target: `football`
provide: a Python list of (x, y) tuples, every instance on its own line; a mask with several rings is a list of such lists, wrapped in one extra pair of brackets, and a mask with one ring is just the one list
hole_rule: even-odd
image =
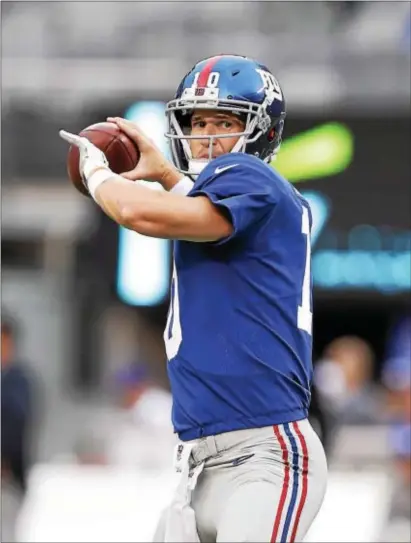
[[(110, 169), (114, 172), (118, 174), (131, 170), (137, 165), (139, 158), (139, 153), (138, 149), (132, 140), (113, 123), (107, 122), (103, 122), (91, 125), (81, 131), (79, 135), (85, 137), (97, 147), (104, 152), (108, 161)], [(69, 149), (67, 159), (67, 169), (69, 177), (76, 189), (84, 195), (90, 196), (82, 180), (79, 169), (79, 149), (73, 145)]]

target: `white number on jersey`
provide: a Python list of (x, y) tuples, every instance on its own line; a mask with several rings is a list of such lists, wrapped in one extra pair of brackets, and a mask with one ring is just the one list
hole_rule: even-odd
[[(301, 232), (306, 238), (306, 255), (303, 280), (302, 285), (302, 304), (298, 307), (297, 324), (299, 329), (303, 330), (311, 335), (312, 331), (311, 291), (311, 246), (308, 209), (303, 206), (302, 213), (302, 225)], [(180, 318), (179, 293), (178, 278), (175, 263), (174, 261), (173, 266), (170, 306), (165, 330), (163, 335), (168, 361), (176, 356), (182, 341), (182, 332)]]
[(304, 274), (302, 286), (302, 302), (298, 309), (297, 324), (299, 329), (306, 331), (310, 336), (312, 333), (312, 322), (311, 299), (311, 244), (309, 222), (309, 216), (308, 209), (303, 206), (302, 215), (302, 234), (306, 236), (306, 256)]
[(258, 72), (262, 79), (263, 85), (266, 92), (267, 97), (269, 97), (272, 104), (275, 99), (279, 100), (283, 100), (282, 92), (278, 82), (275, 78), (271, 73), (260, 69), (255, 70)]
[(171, 295), (169, 311), (166, 325), (163, 337), (164, 339), (167, 357), (170, 360), (175, 357), (182, 341), (182, 333), (180, 319), (179, 294), (178, 293), (178, 280), (175, 262), (173, 262), (173, 271), (171, 289)]

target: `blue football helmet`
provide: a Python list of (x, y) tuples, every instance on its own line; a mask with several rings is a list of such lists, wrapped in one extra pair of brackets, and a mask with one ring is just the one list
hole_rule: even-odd
[[(256, 156), (266, 162), (270, 161), (280, 147), (286, 112), (285, 100), (279, 84), (270, 71), (263, 65), (249, 58), (237, 55), (218, 55), (198, 62), (185, 76), (178, 87), (175, 98), (166, 104), (167, 128), (166, 136), (170, 143), (173, 162), (180, 171), (195, 178), (212, 158), (212, 140), (227, 137), (240, 136), (231, 152), (242, 152)], [(215, 109), (227, 111), (241, 116), (245, 123), (245, 131), (234, 134), (205, 136), (191, 136), (191, 115), (195, 109)], [(209, 158), (205, 160), (193, 159), (188, 139), (210, 139)]]

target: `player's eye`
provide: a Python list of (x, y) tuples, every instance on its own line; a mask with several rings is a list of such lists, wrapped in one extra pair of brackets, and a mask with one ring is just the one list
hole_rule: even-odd
[(223, 128), (226, 129), (231, 129), (233, 126), (233, 122), (229, 120), (223, 120), (218, 123), (218, 126)]
[(204, 128), (206, 126), (206, 122), (201, 120), (200, 120), (192, 122), (192, 127), (195, 128)]

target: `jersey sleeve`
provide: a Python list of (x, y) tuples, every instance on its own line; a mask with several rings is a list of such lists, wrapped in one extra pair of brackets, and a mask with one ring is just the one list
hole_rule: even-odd
[(233, 231), (231, 235), (218, 241), (217, 244), (222, 244), (244, 233), (253, 225), (260, 221), (278, 203), (280, 194), (276, 185), (274, 173), (256, 159), (243, 155), (230, 154), (212, 161), (202, 173), (189, 194), (190, 197), (205, 196), (227, 216), (228, 216), (233, 226)]

